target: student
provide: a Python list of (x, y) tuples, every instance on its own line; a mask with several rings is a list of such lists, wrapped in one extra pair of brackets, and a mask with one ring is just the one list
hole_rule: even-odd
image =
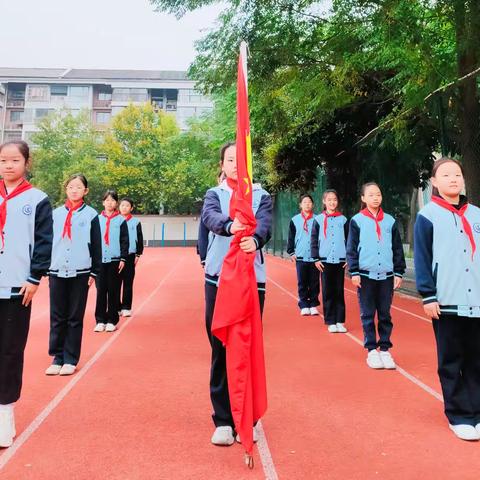
[[(236, 154), (235, 143), (226, 143), (221, 150), (221, 167), (226, 176), (226, 180), (219, 185), (207, 191), (202, 212), (202, 221), (211, 233), (205, 261), (205, 276), (206, 328), (212, 351), (210, 383), (210, 395), (214, 411), (213, 419), (216, 429), (210, 441), (216, 445), (231, 445), (234, 441), (234, 422), (231, 413), (226, 372), (226, 350), (220, 341), (212, 334), (211, 329), (219, 279), (224, 259), (229, 249), (233, 235), (244, 228), (237, 218), (233, 219), (229, 216), (230, 200), (237, 181)], [(261, 312), (264, 306), (266, 274), (262, 248), (268, 241), (271, 235), (272, 213), (272, 203), (270, 195), (257, 184), (253, 185), (253, 208), (257, 222), (256, 232), (253, 236), (243, 237), (240, 247), (244, 252), (255, 254), (255, 268)], [(254, 429), (254, 441), (257, 433)]]
[(85, 196), (89, 193), (87, 178), (81, 174), (73, 174), (67, 181), (65, 185), (67, 199), (65, 204), (53, 210), (53, 240), (52, 261), (49, 272), (50, 302), (50, 330), (49, 355), (53, 357), (53, 363), (46, 370), (46, 375), (70, 375), (74, 373), (80, 357), (84, 318), (89, 288), (100, 272), (102, 253), (100, 226), (97, 212), (85, 203)]
[(432, 200), (418, 213), (414, 231), (414, 258), (417, 289), (423, 298), (425, 314), (431, 318), (437, 346), (438, 371), (444, 399), (444, 409), (450, 428), (461, 440), (480, 440), (480, 284), (480, 208), (469, 203), (461, 193), (464, 188), (464, 174), (462, 166), (456, 161), (448, 158), (443, 158), (435, 162), (431, 180), (433, 187)]
[(102, 240), (102, 262), (100, 273), (96, 278), (97, 292), (97, 297), (95, 313), (96, 321), (95, 332), (112, 332), (116, 330), (119, 319), (120, 307), (120, 275), (125, 265), (129, 248), (129, 236), (127, 224), (117, 209), (118, 201), (118, 194), (113, 190), (107, 190), (103, 198), (103, 205), (105, 209), (99, 216)]
[[(403, 275), (406, 267), (402, 242), (395, 219), (391, 216), (383, 212), (381, 207), (382, 199), (382, 194), (378, 185), (373, 182), (364, 184), (361, 190), (362, 210), (351, 219), (347, 244), (347, 260), (353, 284), (357, 289), (364, 335), (364, 345), (368, 351), (367, 364), (370, 368), (379, 369), (395, 369), (396, 365), (389, 351), (392, 346), (390, 338), (393, 327), (390, 311), (394, 290), (401, 286)], [(378, 318), (378, 342), (374, 318), (377, 312)]]
[(42, 277), (46, 274), (50, 265), (52, 245), (52, 212), (50, 203), (45, 193), (31, 186), (25, 177), (30, 161), (30, 154), (28, 144), (22, 141), (10, 141), (0, 146), (0, 234), (0, 427), (0, 447), (10, 447), (16, 434), (14, 416), (14, 405), (20, 397), (22, 385), (24, 354), (29, 328), (32, 299), (36, 293)]
[(127, 197), (121, 199), (119, 206), (119, 211), (127, 223), (129, 238), (129, 248), (125, 266), (121, 274), (121, 286), (123, 285), (122, 293), (121, 308), (122, 316), (127, 317), (131, 316), (132, 303), (133, 299), (133, 285), (135, 274), (135, 269), (139, 259), (143, 252), (144, 247), (143, 240), (143, 235), (141, 223), (137, 218), (133, 217), (131, 213), (134, 207), (133, 201)]
[(311, 315), (320, 315), (317, 307), (320, 303), (318, 299), (320, 288), (319, 272), (315, 266), (314, 260), (311, 256), (311, 238), (314, 219), (313, 207), (314, 203), (311, 195), (303, 195), (300, 200), (300, 213), (294, 216), (290, 221), (287, 248), (287, 252), (296, 264), (299, 300), (298, 305), (302, 316)]
[(324, 212), (316, 217), (313, 223), (311, 246), (311, 257), (315, 260), (315, 265), (321, 273), (321, 279), (323, 306), (325, 323), (328, 327), (328, 331), (332, 333), (346, 333), (345, 319), (344, 281), (346, 262), (346, 241), (348, 230), (348, 221), (338, 210), (339, 201), (337, 192), (331, 189), (324, 192), (322, 198)]

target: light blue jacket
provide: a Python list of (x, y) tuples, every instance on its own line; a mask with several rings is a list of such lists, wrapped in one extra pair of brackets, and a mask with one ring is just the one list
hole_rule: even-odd
[[(466, 234), (460, 217), (435, 203), (430, 202), (418, 213), (415, 225), (414, 236), (414, 258), (417, 289), (422, 296), (424, 304), (438, 301), (442, 313), (470, 317), (480, 317), (480, 208), (470, 204), (464, 214), (471, 226), (476, 246), (476, 251), (472, 260), (472, 248)], [(466, 198), (461, 199), (466, 203)]]

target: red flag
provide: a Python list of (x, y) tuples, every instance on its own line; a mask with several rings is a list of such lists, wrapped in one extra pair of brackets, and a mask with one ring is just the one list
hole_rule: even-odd
[(237, 217), (247, 229), (236, 233), (224, 261), (220, 279), (211, 332), (226, 346), (227, 373), (230, 403), (235, 426), (250, 461), (253, 447), (253, 426), (265, 413), (267, 406), (265, 370), (262, 327), (256, 277), (254, 267), (255, 253), (249, 254), (243, 252), (239, 246), (242, 237), (253, 235), (256, 227), (256, 221), (252, 206), (252, 166), (246, 68), (246, 44), (242, 43), (238, 67), (237, 94), (237, 125), (236, 154), (238, 181), (234, 185), (230, 207), (232, 218)]

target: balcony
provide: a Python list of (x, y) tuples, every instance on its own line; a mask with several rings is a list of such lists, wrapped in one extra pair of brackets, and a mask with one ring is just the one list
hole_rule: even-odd
[(7, 100), (7, 107), (19, 107), (23, 108), (25, 104), (25, 99), (23, 98), (14, 98), (8, 97)]
[(5, 130), (20, 130), (20, 132), (23, 128), (23, 122), (7, 121), (5, 124)]
[(94, 97), (93, 102), (93, 108), (106, 109), (112, 108), (111, 107), (111, 102), (112, 102), (111, 98), (109, 99), (102, 100)]

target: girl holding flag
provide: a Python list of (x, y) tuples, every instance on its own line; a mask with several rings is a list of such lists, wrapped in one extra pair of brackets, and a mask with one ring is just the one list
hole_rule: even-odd
[(52, 212), (50, 203), (45, 193), (33, 187), (25, 178), (30, 159), (29, 145), (22, 141), (11, 141), (0, 146), (0, 234), (0, 427), (0, 447), (10, 447), (16, 435), (14, 417), (14, 404), (20, 397), (22, 385), (24, 354), (29, 328), (32, 299), (36, 293), (42, 277), (46, 274), (50, 265), (52, 244)]
[[(396, 365), (389, 351), (392, 346), (390, 338), (393, 327), (390, 311), (394, 290), (400, 287), (406, 266), (401, 238), (395, 219), (388, 214), (384, 213), (381, 207), (382, 195), (380, 188), (375, 182), (363, 184), (361, 191), (362, 210), (351, 219), (347, 244), (347, 260), (353, 284), (357, 289), (364, 335), (364, 346), (368, 350), (367, 365), (374, 369), (395, 369)], [(375, 314), (378, 314), (378, 342), (375, 322)]]
[(67, 199), (65, 203), (53, 211), (53, 227), (54, 233), (53, 242), (52, 261), (49, 272), (50, 302), (50, 332), (49, 355), (53, 357), (53, 363), (46, 370), (46, 375), (70, 375), (74, 373), (80, 357), (83, 328), (83, 323), (89, 288), (100, 272), (102, 253), (100, 225), (97, 212), (85, 203), (85, 196), (89, 193), (87, 178), (81, 174), (74, 174), (67, 181), (65, 185)]
[(418, 213), (414, 233), (415, 246), (414, 257), (417, 288), (423, 299), (425, 313), (431, 318), (437, 346), (438, 371), (444, 399), (444, 407), (450, 428), (458, 438), (465, 440), (480, 440), (480, 357), (478, 353), (480, 342), (480, 258), (477, 248), (480, 243), (480, 208), (469, 203), (461, 193), (464, 188), (464, 178), (462, 166), (456, 161), (448, 158), (443, 158), (435, 162), (431, 180), (433, 188), (431, 201)]
[(141, 222), (131, 214), (134, 206), (132, 199), (125, 197), (120, 200), (119, 210), (124, 219), (127, 224), (129, 237), (129, 245), (128, 256), (123, 270), (121, 276), (122, 298), (121, 303), (121, 310), (122, 316), (127, 317), (131, 316), (131, 312), (133, 299), (133, 286), (136, 266), (140, 257), (143, 253), (144, 246), (143, 241), (143, 235)]
[(96, 321), (95, 332), (112, 332), (116, 330), (119, 319), (120, 307), (120, 275), (125, 265), (129, 248), (129, 237), (127, 224), (117, 209), (118, 201), (118, 194), (113, 190), (108, 190), (103, 197), (103, 205), (105, 209), (99, 216), (102, 241), (102, 262), (99, 275), (96, 279), (97, 291), (97, 297), (95, 313)]
[(300, 200), (300, 213), (295, 216), (290, 220), (287, 248), (287, 252), (296, 264), (299, 300), (298, 305), (302, 316), (311, 315), (319, 315), (317, 307), (320, 303), (318, 299), (320, 287), (319, 272), (315, 266), (315, 262), (311, 255), (311, 241), (314, 218), (313, 208), (314, 204), (313, 199), (310, 195), (303, 195)]
[[(202, 221), (210, 233), (205, 263), (205, 272), (206, 328), (212, 351), (210, 383), (210, 395), (213, 408), (213, 420), (216, 428), (211, 440), (214, 445), (233, 445), (235, 425), (230, 403), (227, 377), (226, 350), (224, 345), (212, 332), (212, 323), (219, 284), (222, 280), (221, 274), (224, 260), (228, 252), (234, 235), (247, 229), (237, 216), (233, 218), (230, 210), (232, 198), (238, 187), (236, 147), (235, 143), (227, 143), (222, 147), (220, 155), (220, 164), (226, 178), (220, 185), (207, 191), (202, 212)], [(255, 255), (255, 273), (261, 312), (264, 306), (266, 274), (262, 247), (270, 240), (272, 219), (272, 203), (270, 195), (258, 185), (253, 185), (253, 200), (252, 205), (257, 225), (253, 234), (241, 238), (240, 249), (247, 254)]]
[(324, 192), (322, 198), (324, 210), (322, 214), (318, 215), (313, 223), (311, 245), (311, 256), (314, 260), (316, 266), (321, 273), (324, 319), (330, 333), (346, 333), (348, 329), (344, 327), (345, 320), (344, 280), (346, 263), (346, 241), (348, 229), (347, 219), (338, 210), (339, 201), (337, 191), (329, 189)]

